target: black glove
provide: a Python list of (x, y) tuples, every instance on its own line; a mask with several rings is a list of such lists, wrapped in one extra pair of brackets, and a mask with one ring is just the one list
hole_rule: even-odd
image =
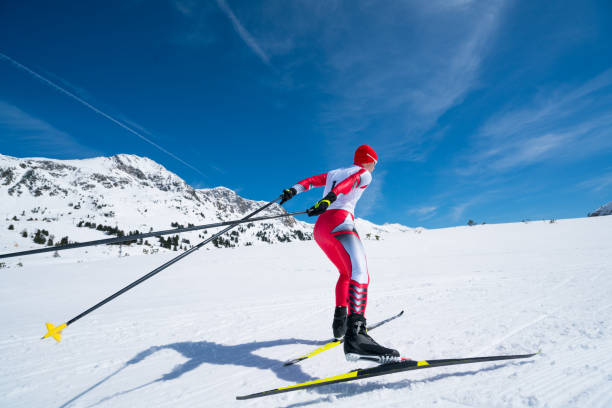
[(312, 207), (307, 210), (307, 215), (312, 216), (319, 215), (326, 211), (329, 206), (338, 198), (335, 193), (330, 191), (324, 198), (320, 200)]
[(282, 199), (280, 203), (281, 205), (285, 202), (289, 200), (297, 194), (297, 190), (295, 188), (291, 187), (291, 188), (283, 190), (282, 195)]

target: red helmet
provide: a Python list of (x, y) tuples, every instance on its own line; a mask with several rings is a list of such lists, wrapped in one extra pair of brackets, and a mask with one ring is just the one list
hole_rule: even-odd
[(355, 152), (354, 159), (354, 164), (363, 164), (372, 162), (377, 163), (378, 158), (376, 153), (373, 148), (368, 145), (363, 145), (359, 146)]

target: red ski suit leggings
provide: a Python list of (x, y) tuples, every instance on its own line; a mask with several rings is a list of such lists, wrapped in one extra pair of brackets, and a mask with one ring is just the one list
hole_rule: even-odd
[(336, 285), (336, 306), (348, 306), (348, 314), (357, 313), (364, 314), (367, 303), (367, 293), (369, 281), (369, 276), (364, 248), (355, 228), (353, 215), (348, 211), (337, 209), (332, 209), (325, 212), (319, 216), (314, 228), (314, 239), (338, 270), (340, 275)]

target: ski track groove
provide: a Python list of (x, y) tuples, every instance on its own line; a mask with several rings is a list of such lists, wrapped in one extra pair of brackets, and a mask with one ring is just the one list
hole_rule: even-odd
[[(551, 376), (537, 377), (531, 384), (536, 387), (531, 389), (532, 393), (539, 393), (551, 395), (565, 395), (569, 393), (574, 397), (565, 399), (556, 397), (551, 398), (551, 406), (565, 406), (580, 395), (585, 393), (589, 394), (589, 390), (598, 386), (588, 386), (593, 380), (584, 375), (578, 380), (572, 376), (557, 375)], [(581, 293), (588, 293), (589, 298), (606, 298), (608, 287), (604, 284), (596, 286), (599, 290), (592, 291), (592, 284), (598, 281), (603, 276), (604, 272), (600, 270), (600, 272), (590, 276), (588, 280), (581, 279), (576, 276), (577, 271), (566, 277), (549, 289), (544, 297), (536, 295), (526, 298), (505, 303), (505, 307), (538, 303), (542, 305), (560, 296), (559, 290), (566, 288), (563, 292), (568, 293), (578, 290), (571, 283), (575, 281), (579, 285), (588, 281), (587, 290)], [(553, 317), (562, 311), (563, 307), (559, 307), (552, 312), (541, 315), (529, 321), (510, 330), (505, 334), (482, 348), (477, 354), (481, 354), (486, 352), (498, 345), (549, 317)], [(586, 363), (591, 367), (603, 364), (609, 366), (612, 362), (607, 360), (603, 361), (597, 356), (582, 356), (576, 357), (570, 362), (572, 366)], [(597, 315), (611, 306), (607, 305), (589, 313)], [(580, 338), (577, 342), (574, 338), (575, 347), (579, 347), (584, 342), (584, 338)], [(398, 296), (402, 292), (408, 293), (413, 290), (393, 291), (393, 296)], [(602, 392), (601, 400), (609, 399), (609, 393)], [(466, 320), (474, 320), (472, 316)], [(560, 348), (558, 343), (555, 348)], [(611, 348), (609, 344), (606, 349)], [(504, 393), (506, 397), (511, 396)]]
[(596, 408), (600, 407), (603, 408), (608, 408), (612, 406), (612, 392), (610, 382), (612, 382), (611, 374), (609, 374), (607, 380), (608, 384), (603, 383), (603, 386), (598, 387), (597, 390), (591, 398), (585, 404), (585, 406)]
[[(510, 330), (503, 336), (495, 340), (488, 345), (479, 350), (478, 353), (483, 353), (488, 351), (490, 347), (497, 345), (510, 338), (522, 331), (545, 319), (557, 315), (565, 306), (557, 306), (553, 312), (548, 312), (524, 324), (518, 326)], [(561, 282), (554, 286), (554, 290), (552, 290), (544, 297), (531, 297), (528, 302), (523, 301), (515, 303), (522, 305), (536, 303), (534, 302), (543, 303), (551, 298), (554, 292), (558, 297), (559, 293), (558, 290), (564, 287), (567, 287), (567, 284), (574, 280), (574, 276), (565, 279)], [(606, 293), (606, 289), (605, 286), (599, 286), (601, 292)], [(598, 273), (593, 279), (593, 280), (597, 279), (603, 275), (603, 273)], [(504, 309), (510, 305), (506, 304), (504, 308)], [(591, 290), (590, 294), (592, 297), (593, 293)]]
[[(555, 366), (563, 365), (566, 368), (557, 374), (549, 375), (544, 375), (539, 371), (530, 371), (523, 374), (525, 380), (529, 379), (528, 383), (533, 393), (535, 393), (552, 396), (547, 402), (552, 406), (556, 406), (563, 407), (568, 406), (567, 394), (575, 395), (584, 391), (588, 384), (592, 384), (592, 378), (588, 375), (583, 375), (579, 376), (575, 375), (577, 369), (588, 366), (596, 370), (601, 364), (605, 367), (612, 364), (612, 359), (601, 359), (602, 352), (596, 353), (579, 352), (572, 354), (572, 357), (568, 359), (563, 357), (561, 361), (554, 360)], [(555, 350), (573, 347), (578, 348), (585, 339), (568, 339), (566, 342), (558, 343)], [(541, 365), (545, 365), (550, 366), (554, 351), (546, 352), (540, 357), (536, 357)], [(604, 349), (606, 355), (612, 355), (608, 352), (612, 348), (608, 343)], [(562, 398), (564, 401), (557, 401)]]
[[(504, 310), (514, 310), (519, 306), (530, 305), (536, 302), (540, 302), (545, 299), (559, 294), (556, 291), (565, 286), (575, 279), (574, 274), (557, 283), (553, 288), (548, 291), (547, 295), (543, 297), (539, 294), (535, 294), (526, 298), (516, 299), (499, 304), (500, 303), (494, 304), (495, 307)], [(487, 310), (476, 316), (472, 315), (465, 317), (458, 321), (454, 319), (453, 324), (457, 326), (464, 326), (468, 323), (478, 320), (477, 317), (490, 315), (490, 311)], [(414, 291), (415, 288), (404, 290), (396, 290), (383, 292), (381, 295), (389, 297), (398, 297), (407, 294), (415, 295)], [(422, 297), (427, 297), (425, 293), (419, 292), (418, 295)], [(435, 289), (431, 290), (435, 293)]]
[[(560, 374), (541, 376), (537, 375), (529, 382), (534, 393), (553, 396), (547, 401), (551, 406), (592, 406), (572, 403), (572, 400), (585, 393), (589, 393), (590, 389), (598, 387), (592, 385), (593, 379), (591, 375), (584, 375), (577, 377), (573, 371), (587, 367), (591, 371), (597, 371), (602, 366), (610, 366), (612, 360), (608, 358), (601, 360), (601, 355), (612, 355), (612, 344), (606, 343), (606, 338), (600, 339), (593, 339), (585, 338), (583, 334), (581, 337), (568, 339), (567, 341), (546, 346), (543, 364), (550, 364), (547, 358), (552, 358), (555, 352), (570, 348), (574, 351), (571, 359), (564, 358), (559, 362), (555, 361), (556, 365), (562, 364), (567, 367), (562, 372), (569, 369), (574, 370), (567, 374)], [(596, 294), (598, 298), (605, 298), (606, 292), (606, 285), (600, 285), (598, 291), (585, 292), (591, 295)], [(601, 273), (589, 279), (592, 282), (597, 280), (603, 275)], [(592, 347), (585, 350), (581, 349), (586, 342)], [(584, 331), (579, 327), (571, 327), (577, 331)], [(567, 399), (568, 394), (574, 397)], [(593, 349), (600, 349), (594, 353)], [(606, 395), (610, 395), (610, 389)], [(530, 378), (534, 376), (527, 374)]]

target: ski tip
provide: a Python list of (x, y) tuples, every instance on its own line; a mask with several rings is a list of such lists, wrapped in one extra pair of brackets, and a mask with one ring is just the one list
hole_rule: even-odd
[(46, 338), (51, 337), (57, 341), (59, 343), (61, 340), (61, 331), (67, 327), (67, 326), (66, 322), (58, 326), (56, 326), (51, 323), (47, 322), (46, 324), (47, 332), (41, 339), (45, 339)]
[(284, 361), (283, 366), (287, 366), (296, 364), (305, 359), (304, 357), (300, 357), (300, 358), (293, 359), (285, 362)]
[(531, 358), (537, 356), (541, 354), (541, 350), (537, 350), (539, 351), (528, 354), (523, 355), (517, 358)]

